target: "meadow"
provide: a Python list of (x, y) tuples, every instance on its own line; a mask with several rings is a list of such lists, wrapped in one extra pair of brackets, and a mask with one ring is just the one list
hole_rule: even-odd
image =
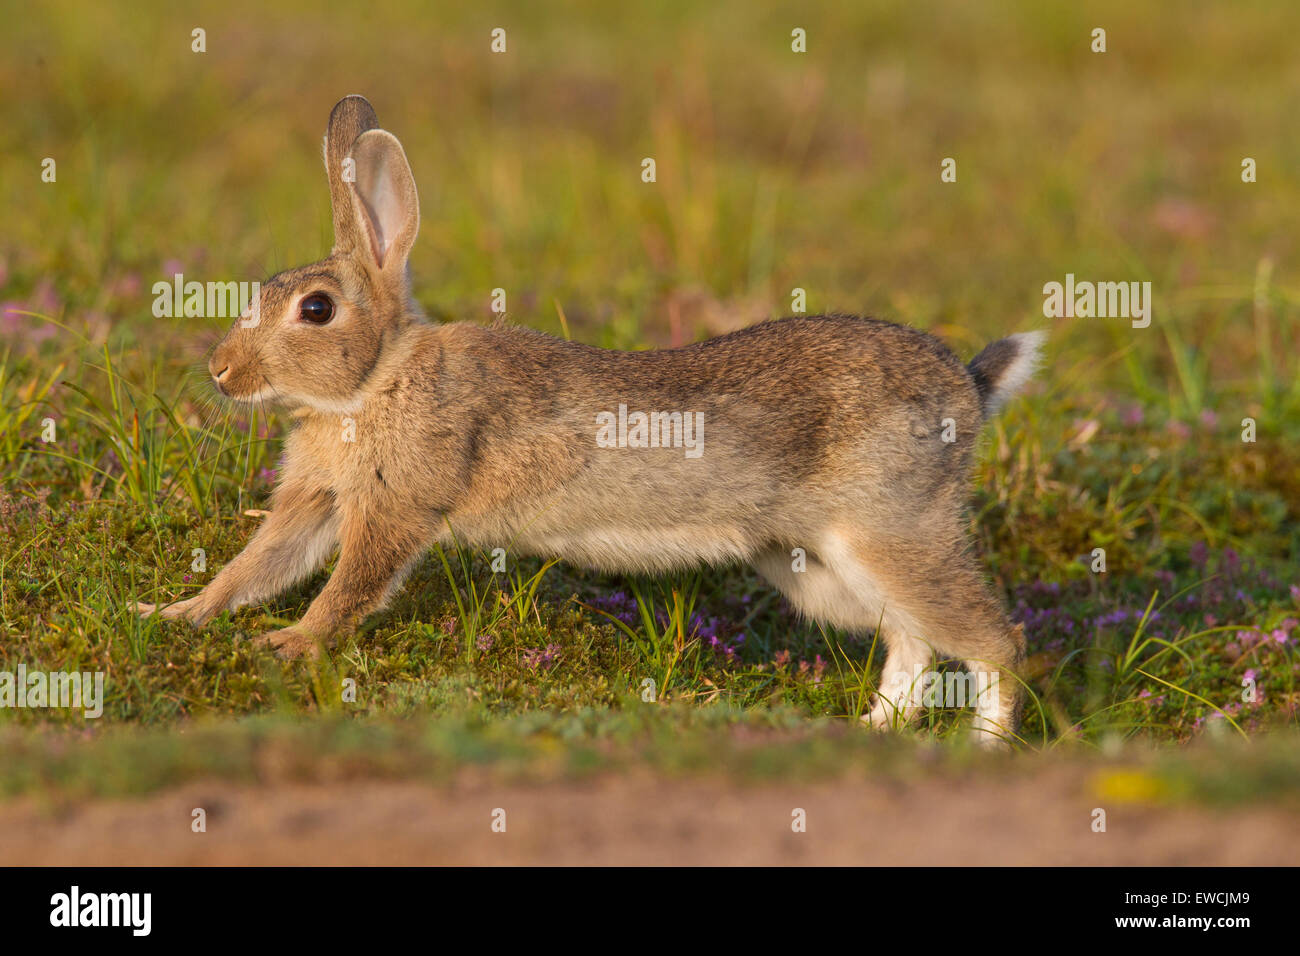
[[(153, 317), (155, 282), (257, 280), (327, 252), (331, 220), (319, 144), (330, 106), (344, 93), (364, 93), (407, 150), (420, 191), (423, 224), (412, 258), (417, 298), (433, 321), (494, 321), (494, 290), (505, 290), (506, 320), (613, 349), (671, 347), (789, 313), (800, 289), (808, 311), (869, 314), (931, 330), (967, 360), (988, 340), (1029, 328), (1050, 333), (1040, 377), (985, 430), (969, 517), (982, 561), (1030, 643), (1019, 759), (1101, 759), (1153, 751), (1176, 792), (1229, 801), (1294, 793), (1300, 698), (1300, 384), (1300, 139), (1291, 115), (1300, 87), (1293, 45), (1300, 9), (1280, 3), (1099, 4), (882, 5), (517, 3), (435, 12), (408, 0), (365, 5), (227, 2), (121, 8), (56, 1), (3, 15), (0, 113), (7, 139), (0, 166), (0, 669), (105, 672), (104, 716), (93, 722), (70, 710), (0, 708), (0, 792), (138, 793), (207, 774), (258, 777), (264, 747), (292, 753), (295, 773), (453, 774), (457, 766), (545, 764), (576, 772), (628, 765), (793, 775), (908, 764), (917, 751), (970, 762), (965, 711), (933, 710), (892, 739), (859, 727), (884, 653), (869, 634), (844, 634), (802, 620), (748, 569), (733, 566), (641, 581), (510, 555), (503, 573), (483, 553), (432, 550), (387, 610), (318, 662), (280, 662), (242, 639), (299, 618), (325, 574), (270, 605), (222, 616), (204, 630), (134, 615), (131, 603), (190, 596), (244, 546), (267, 502), (289, 416), (218, 404), (203, 359), (225, 327), (218, 319)], [(1066, 278), (1152, 283), (1152, 322), (1043, 316), (1043, 286)], [(791, 51), (791, 29), (806, 30), (807, 52)], [(506, 53), (489, 50), (495, 27), (506, 29)], [(1106, 28), (1106, 52), (1090, 49), (1096, 26)], [(642, 181), (643, 158), (655, 158), (656, 182)]]

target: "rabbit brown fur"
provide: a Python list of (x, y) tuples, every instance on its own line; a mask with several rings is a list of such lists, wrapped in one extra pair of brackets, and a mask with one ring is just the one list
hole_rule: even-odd
[[(377, 123), (366, 100), (349, 96), (331, 114), (325, 149), (337, 241), (329, 259), (282, 273), (262, 285), (258, 319), (237, 321), (212, 355), (209, 367), (220, 391), (237, 401), (274, 401), (295, 411), (269, 516), (244, 549), (199, 594), (159, 611), (200, 625), (222, 611), (268, 600), (319, 569), (337, 548), (338, 567), (299, 623), (257, 639), (288, 657), (312, 653), (383, 605), (414, 563), (437, 541), (556, 557), (611, 572), (660, 572), (702, 563), (748, 561), (808, 616), (858, 633), (879, 631), (888, 649), (881, 694), (868, 718), (878, 726), (909, 717), (921, 703), (917, 674), (936, 653), (1003, 676), (975, 728), (990, 739), (1015, 730), (1020, 698), (1013, 673), (1024, 659), (1024, 635), (1009, 625), (970, 551), (963, 509), (981, 423), (1031, 374), (1040, 342), (1033, 333), (992, 343), (968, 368), (932, 335), (886, 322), (838, 315), (771, 321), (681, 349), (613, 352), (506, 325), (428, 324), (412, 298), (406, 262), (419, 225), (415, 183), (399, 143)], [(696, 458), (679, 447), (602, 447), (597, 440), (599, 415), (675, 411), (702, 423)], [(320, 292), (334, 304), (333, 318), (323, 325), (303, 318), (304, 298)]]

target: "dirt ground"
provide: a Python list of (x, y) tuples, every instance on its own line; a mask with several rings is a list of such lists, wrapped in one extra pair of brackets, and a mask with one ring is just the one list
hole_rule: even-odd
[[(190, 784), (141, 799), (93, 801), (56, 810), (28, 799), (0, 805), (0, 865), (157, 865), (252, 864), (281, 865), (711, 864), (950, 865), (1201, 865), (1294, 864), (1300, 857), (1300, 816), (1263, 806), (1226, 812), (1129, 804), (1107, 806), (1106, 833), (1092, 832), (1093, 809), (1101, 804), (1084, 777), (1058, 770), (1032, 778), (993, 780), (845, 780), (802, 785), (767, 784), (739, 785), (708, 779), (657, 779), (648, 775), (507, 785), (468, 780), (448, 787), (406, 782), (351, 781), (324, 785), (237, 786), (219, 782)], [(206, 833), (191, 830), (193, 809), (206, 810)], [(806, 832), (791, 831), (796, 807), (806, 811)], [(492, 830), (493, 812), (505, 810), (505, 833)]]

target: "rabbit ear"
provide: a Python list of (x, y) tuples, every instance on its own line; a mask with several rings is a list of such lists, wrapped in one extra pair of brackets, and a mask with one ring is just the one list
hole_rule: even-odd
[(324, 141), (324, 157), (331, 197), (335, 238), (335, 252), (341, 252), (364, 247), (366, 240), (365, 231), (357, 221), (352, 198), (351, 181), (355, 179), (355, 173), (348, 155), (353, 144), (362, 133), (379, 127), (377, 115), (367, 100), (360, 95), (350, 95), (339, 101), (331, 112)]
[(354, 254), (368, 259), (366, 265), (377, 268), (385, 276), (404, 275), (408, 257), (418, 232), (419, 222), (418, 196), (413, 175), (400, 142), (388, 131), (376, 129), (361, 134), (352, 145), (351, 156), (355, 163), (356, 180), (351, 184), (357, 219), (366, 234), (366, 245), (354, 250)]

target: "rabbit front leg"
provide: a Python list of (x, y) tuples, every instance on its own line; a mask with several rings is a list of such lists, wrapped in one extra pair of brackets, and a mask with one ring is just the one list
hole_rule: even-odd
[(156, 613), (167, 619), (182, 618), (199, 627), (221, 612), (266, 600), (286, 590), (321, 567), (337, 543), (338, 519), (333, 496), (328, 490), (288, 480), (273, 495), (271, 512), (244, 549), (222, 569), (197, 596), (159, 608), (153, 604), (138, 603), (135, 608), (143, 617)]
[(286, 628), (264, 634), (254, 640), (254, 646), (274, 648), (280, 658), (318, 657), (322, 645), (333, 646), (339, 633), (360, 623), (366, 616), (383, 607), (390, 595), (398, 589), (428, 542), (416, 529), (386, 525), (358, 515), (344, 519), (339, 560), (330, 579), (299, 622)]

